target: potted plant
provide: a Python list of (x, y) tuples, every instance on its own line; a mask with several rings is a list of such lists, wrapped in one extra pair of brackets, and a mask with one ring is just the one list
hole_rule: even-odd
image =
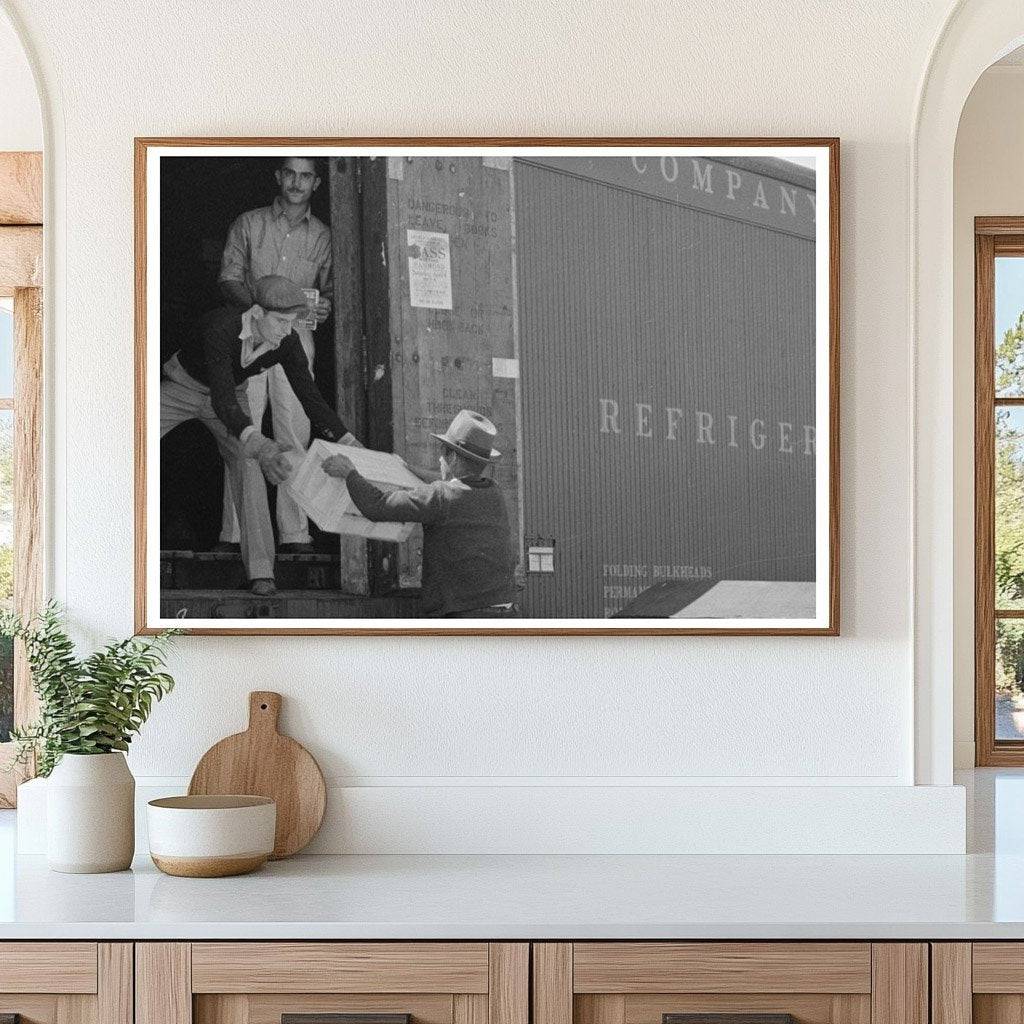
[(34, 756), (37, 775), (47, 777), (47, 856), (50, 869), (63, 872), (88, 873), (128, 869), (134, 854), (134, 779), (123, 756), (132, 738), (150, 715), (153, 704), (173, 689), (173, 678), (163, 670), (168, 640), (179, 631), (113, 642), (79, 659), (55, 603), (49, 603), (42, 613), (25, 623), (10, 611), (0, 615), (0, 634), (23, 642), (35, 692), (39, 699), (39, 719), (32, 725), (11, 731), (22, 764)]

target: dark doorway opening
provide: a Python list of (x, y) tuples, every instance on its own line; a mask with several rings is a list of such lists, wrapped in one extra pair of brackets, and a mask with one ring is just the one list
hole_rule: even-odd
[[(277, 192), (274, 174), (279, 162), (275, 157), (166, 157), (161, 164), (160, 198), (161, 206), (160, 289), (161, 362), (172, 356), (188, 333), (196, 330), (202, 315), (223, 304), (217, 281), (226, 235), (235, 218), (245, 211), (271, 204)], [(165, 550), (207, 551), (217, 543), (221, 518), (224, 467), (210, 433), (196, 421), (177, 427), (163, 441), (161, 463), (161, 547)], [(335, 331), (332, 317), (315, 332), (314, 379), (328, 402), (335, 406), (336, 386)], [(331, 225), (330, 175), (323, 169), (321, 184), (312, 197), (311, 212), (326, 224)], [(316, 550), (334, 553), (337, 541), (309, 526)], [(269, 489), (272, 509), (275, 496), (273, 488)], [(267, 421), (264, 432), (272, 431)]]

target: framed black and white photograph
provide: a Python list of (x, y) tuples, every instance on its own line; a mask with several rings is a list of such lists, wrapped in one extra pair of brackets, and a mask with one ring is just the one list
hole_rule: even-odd
[(141, 633), (178, 625), (200, 633), (497, 634), (836, 634), (838, 630), (838, 139), (136, 139), (136, 626)]

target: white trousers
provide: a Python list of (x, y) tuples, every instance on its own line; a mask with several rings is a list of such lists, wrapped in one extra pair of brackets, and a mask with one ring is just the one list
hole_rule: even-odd
[[(252, 422), (260, 430), (268, 402), (271, 410), (273, 439), (288, 447), (302, 452), (308, 448), (310, 439), (310, 423), (281, 366), (275, 365), (265, 372), (249, 378), (247, 393)], [(280, 543), (310, 543), (308, 519), (284, 488), (279, 488), (276, 497), (276, 515)], [(226, 469), (220, 541), (239, 544), (239, 525), (233, 500), (229, 492), (229, 474)], [(311, 374), (313, 369), (314, 344), (311, 332), (301, 329), (297, 331), (306, 355)]]
[[(249, 579), (273, 578), (275, 550), (266, 484), (258, 461), (245, 457), (240, 440), (232, 435), (213, 410), (209, 389), (191, 377), (175, 355), (164, 365), (160, 388), (161, 438), (178, 425), (193, 419), (199, 419), (215, 438), (224, 463), (226, 480), (225, 495), (231, 502), (240, 527), (239, 540), (243, 562)], [(248, 407), (244, 384), (238, 390), (238, 400), (243, 409)]]

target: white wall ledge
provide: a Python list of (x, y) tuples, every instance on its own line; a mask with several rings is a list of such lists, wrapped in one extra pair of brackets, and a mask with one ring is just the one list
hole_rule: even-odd
[[(966, 801), (963, 787), (853, 786), (570, 786), (525, 784), (516, 786), (472, 785), (331, 786), (324, 827), (307, 852), (319, 854), (577, 855), (642, 854), (963, 854), (966, 849)], [(35, 780), (19, 789), (18, 852), (23, 855), (45, 853), (45, 780)], [(152, 786), (140, 784), (137, 790), (137, 852), (146, 853), (145, 801), (185, 790), (185, 782), (178, 785)]]

